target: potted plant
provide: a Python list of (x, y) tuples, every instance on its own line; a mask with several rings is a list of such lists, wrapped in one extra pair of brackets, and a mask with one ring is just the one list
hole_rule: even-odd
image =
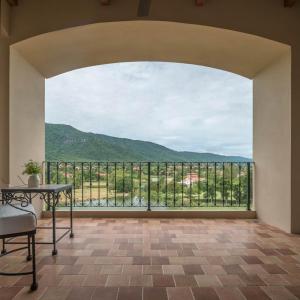
[(40, 179), (39, 174), (41, 174), (42, 167), (41, 166), (38, 162), (31, 160), (24, 165), (25, 168), (23, 172), (23, 174), (29, 175), (28, 182), (28, 187), (33, 188), (39, 187), (40, 183)]

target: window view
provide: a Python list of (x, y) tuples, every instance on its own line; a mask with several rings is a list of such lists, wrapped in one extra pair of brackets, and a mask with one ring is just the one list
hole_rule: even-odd
[(252, 81), (231, 73), (206, 67), (185, 64), (158, 62), (132, 62), (103, 65), (72, 71), (47, 80), (46, 85), (46, 154), (49, 182), (74, 182), (76, 205), (83, 207), (126, 207), (130, 206), (143, 207), (224, 207), (246, 207), (251, 196), (250, 184), (252, 169)]

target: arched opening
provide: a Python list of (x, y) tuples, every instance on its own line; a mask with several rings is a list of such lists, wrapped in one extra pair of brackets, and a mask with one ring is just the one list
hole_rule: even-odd
[[(226, 156), (241, 156), (252, 159), (253, 103), (253, 89), (252, 80), (230, 72), (196, 65), (165, 62), (124, 62), (82, 68), (56, 76), (46, 80), (46, 123), (70, 125), (83, 132), (91, 132), (121, 138), (152, 142), (177, 151), (211, 153)], [(55, 151), (52, 147), (45, 159), (62, 161), (64, 157), (62, 148), (58, 158), (54, 156)], [(105, 155), (110, 161), (123, 159), (114, 152), (114, 156)], [(78, 159), (94, 160), (91, 156), (83, 153)], [(155, 155), (152, 159), (150, 155), (143, 157), (143, 161), (151, 160), (155, 161)], [(60, 106), (68, 108), (60, 111)], [(156, 157), (160, 162), (163, 158)], [(50, 143), (49, 147), (55, 146)], [(101, 156), (96, 157), (101, 160)]]
[[(85, 26), (45, 34), (11, 45), (11, 67), (10, 82), (11, 86), (10, 105), (11, 112), (10, 127), (10, 168), (10, 182), (14, 183), (24, 161), (30, 158), (44, 161), (44, 79), (78, 68), (100, 64), (124, 61), (154, 60), (189, 63), (213, 67), (236, 73), (254, 80), (254, 160), (256, 164), (256, 184), (255, 195), (258, 218), (291, 232), (291, 157), (290, 122), (291, 116), (290, 107), (291, 95), (290, 46), (247, 34), (205, 26), (153, 21), (131, 21), (98, 24)], [(22, 103), (19, 101), (21, 95)]]
[[(183, 209), (193, 211), (243, 211), (251, 209), (253, 168), (252, 155), (253, 108), (252, 80), (226, 71), (188, 64), (164, 62), (125, 62), (82, 68), (56, 76), (46, 80), (46, 182), (54, 183), (73, 183), (75, 191), (74, 196), (76, 209), (102, 210), (107, 208), (120, 210), (137, 209), (144, 210), (149, 197), (152, 210), (174, 210)], [(67, 108), (60, 111), (59, 107)], [(150, 189), (148, 182), (150, 176)]]

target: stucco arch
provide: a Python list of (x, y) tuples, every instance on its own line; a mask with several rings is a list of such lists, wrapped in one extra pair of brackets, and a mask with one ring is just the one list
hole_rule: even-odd
[(251, 78), (275, 60), (289, 51), (289, 46), (264, 38), (240, 32), (207, 26), (163, 21), (123, 21), (92, 24), (57, 31), (44, 34), (13, 44), (11, 47), (16, 50), (46, 78), (79, 68), (107, 63), (131, 61), (163, 61), (178, 62), (202, 65), (225, 70)]
[(161, 21), (124, 21), (92, 24), (46, 33), (21, 41), (10, 46), (10, 162), (10, 182), (15, 184), (24, 162), (31, 158), (38, 160), (44, 160), (44, 79), (79, 68), (113, 62), (149, 60), (191, 63), (217, 68), (236, 73), (254, 80), (254, 158), (257, 167), (255, 196), (257, 204), (258, 217), (269, 223), (280, 227), (287, 231), (292, 231), (291, 200), (291, 62), (290, 46), (260, 37), (240, 32), (205, 26)]

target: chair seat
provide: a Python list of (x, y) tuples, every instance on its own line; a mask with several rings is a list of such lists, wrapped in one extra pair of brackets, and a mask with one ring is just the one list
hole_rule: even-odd
[(19, 205), (15, 205), (18, 209), (12, 206), (6, 204), (4, 205), (0, 205), (0, 236), (4, 236), (7, 235), (20, 233), (34, 231), (36, 228), (36, 221), (34, 208), (30, 203), (27, 207), (22, 207)]

